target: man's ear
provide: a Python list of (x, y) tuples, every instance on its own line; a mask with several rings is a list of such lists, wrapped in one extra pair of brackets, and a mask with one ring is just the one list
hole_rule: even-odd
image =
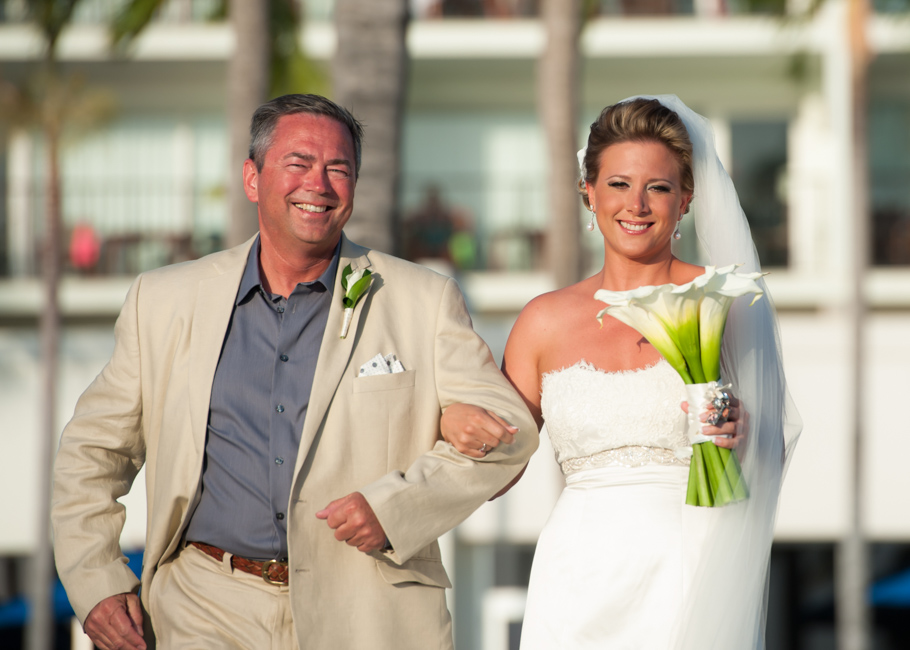
[(246, 195), (251, 202), (258, 203), (258, 181), (259, 173), (254, 162), (249, 158), (244, 161), (243, 170), (243, 184)]

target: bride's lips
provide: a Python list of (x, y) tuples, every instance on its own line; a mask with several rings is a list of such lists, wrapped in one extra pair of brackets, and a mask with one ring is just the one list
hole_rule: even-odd
[(625, 232), (629, 234), (636, 235), (646, 232), (653, 224), (653, 222), (640, 222), (624, 221), (620, 220), (618, 223)]

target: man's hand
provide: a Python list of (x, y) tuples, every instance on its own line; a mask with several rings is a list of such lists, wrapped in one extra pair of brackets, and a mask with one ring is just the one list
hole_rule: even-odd
[(100, 602), (89, 612), (84, 624), (84, 630), (95, 645), (102, 650), (145, 650), (147, 646), (143, 639), (143, 619), (139, 597), (131, 593), (124, 593), (108, 597)]
[(383, 548), (386, 542), (386, 535), (373, 510), (361, 493), (356, 492), (332, 502), (322, 510), (316, 513), (316, 517), (327, 521), (329, 527), (335, 530), (335, 538), (357, 548), (361, 552), (367, 553)]

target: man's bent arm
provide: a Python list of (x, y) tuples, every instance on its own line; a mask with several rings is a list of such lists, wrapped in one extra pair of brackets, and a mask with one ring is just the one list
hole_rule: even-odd
[(125, 519), (125, 508), (117, 500), (128, 492), (145, 459), (145, 445), (141, 430), (142, 418), (137, 308), (140, 279), (131, 288), (115, 327), (115, 346), (112, 358), (78, 401), (74, 416), (64, 430), (55, 462), (52, 512), (55, 554), (59, 574), (78, 618), (83, 621), (95, 605), (109, 596), (137, 591), (139, 582), (127, 564), (119, 545), (119, 539)]
[(393, 548), (389, 555), (395, 562), (403, 562), (462, 521), (521, 472), (538, 446), (539, 436), (535, 422), (521, 398), (500, 372), (486, 344), (473, 330), (463, 298), (454, 281), (450, 279), (445, 286), (437, 315), (434, 359), (438, 400), (442, 409), (459, 402), (477, 405), (495, 413), (519, 429), (512, 444), (501, 445), (481, 459), (474, 459), (460, 453), (449, 444), (441, 441), (430, 451), (418, 457), (405, 473), (393, 472), (360, 489), (378, 518)]

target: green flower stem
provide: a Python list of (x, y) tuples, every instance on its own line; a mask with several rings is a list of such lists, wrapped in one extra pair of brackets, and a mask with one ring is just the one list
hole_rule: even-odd
[(722, 506), (733, 500), (733, 493), (731, 485), (728, 480), (718, 447), (711, 442), (699, 443), (702, 448), (703, 455), (706, 460), (706, 467), (709, 479), (715, 498), (715, 506)]
[(693, 383), (706, 383), (701, 358), (697, 313), (696, 318), (691, 321), (682, 322), (675, 327), (670, 323), (662, 322), (685, 360), (689, 376), (691, 377)]
[[(686, 505), (697, 506), (699, 505), (698, 495), (697, 476), (696, 472), (692, 471), (690, 465), (690, 470), (688, 480), (686, 498)], [(694, 456), (693, 458), (691, 462), (694, 462)]]
[(695, 444), (693, 448), (692, 465), (694, 466), (697, 478), (697, 489), (699, 505), (710, 507), (714, 505), (714, 500), (708, 480), (703, 452), (701, 448), (702, 444)]
[(680, 369), (676, 368), (677, 372), (679, 373), (685, 384), (694, 384), (696, 383), (692, 377), (689, 373), (687, 368)]
[(694, 506), (717, 507), (743, 500), (749, 496), (737, 455), (729, 450), (709, 442), (694, 444), (686, 495), (686, 504)]
[(712, 331), (708, 331), (709, 327), (706, 325), (701, 333), (701, 359), (703, 371), (706, 377), (710, 376), (715, 378), (720, 377), (720, 355), (722, 344), (723, 333), (725, 328), (725, 322), (718, 327), (713, 328)]
[(742, 474), (742, 471), (737, 454), (728, 449), (723, 448), (719, 448), (724, 465), (724, 469), (727, 477), (733, 489), (733, 502), (740, 501), (748, 498), (748, 490)]

